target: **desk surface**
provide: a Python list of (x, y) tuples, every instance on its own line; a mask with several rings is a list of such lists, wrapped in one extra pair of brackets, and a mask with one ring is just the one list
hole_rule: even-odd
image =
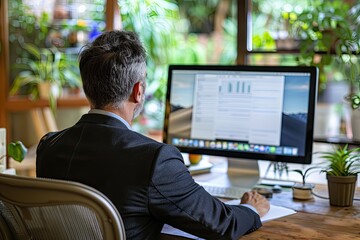
[[(285, 191), (280, 194), (274, 194), (270, 202), (275, 205), (287, 207), (295, 210), (298, 212), (295, 214), (264, 223), (262, 228), (258, 231), (243, 237), (242, 239), (327, 239), (360, 239), (360, 201), (354, 201), (353, 207), (334, 207), (329, 205), (329, 201), (315, 197), (313, 200), (303, 201), (293, 200), (291, 191)], [(318, 185), (314, 191), (319, 194), (325, 196), (327, 195), (327, 185)], [(360, 187), (357, 190), (357, 198), (359, 198), (360, 192)]]
[[(350, 240), (360, 239), (360, 201), (354, 201), (353, 207), (334, 207), (329, 205), (329, 201), (315, 196), (313, 200), (303, 201), (293, 200), (291, 189), (285, 189), (281, 194), (274, 194), (270, 201), (274, 205), (286, 207), (296, 210), (296, 214), (263, 223), (263, 227), (253, 233), (243, 236), (241, 239), (247, 240), (264, 239), (268, 240), (291, 239), (291, 240), (298, 239), (310, 240), (315, 239), (321, 240), (326, 239), (337, 239), (341, 240), (352, 239)], [(314, 192), (322, 196), (327, 196), (327, 185), (317, 185)], [(172, 240), (185, 238), (173, 236), (163, 235), (161, 239)], [(200, 178), (205, 181), (205, 178), (210, 177), (212, 173), (194, 176), (194, 178)], [(358, 187), (355, 194), (358, 199), (360, 198), (360, 187)]]

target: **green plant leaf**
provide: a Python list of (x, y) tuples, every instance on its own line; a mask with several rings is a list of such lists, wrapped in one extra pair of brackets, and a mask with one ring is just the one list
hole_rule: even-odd
[(33, 56), (36, 58), (34, 59), (40, 60), (41, 56), (41, 54), (38, 48), (33, 44), (29, 43), (25, 43), (23, 47), (26, 50)]
[(12, 142), (8, 144), (8, 155), (18, 162), (22, 162), (22, 161), (25, 157), (27, 153), (27, 149), (21, 141), (15, 141), (17, 142)]
[(327, 165), (322, 171), (330, 175), (339, 176), (348, 176), (355, 175), (360, 173), (360, 153), (359, 155), (360, 148), (347, 149), (349, 148), (346, 144), (344, 147), (338, 147), (332, 151), (322, 153), (322, 158), (326, 161)]
[(299, 173), (302, 177), (302, 181), (305, 186), (306, 180), (306, 178), (312, 173), (314, 172), (309, 172), (312, 170), (321, 168), (318, 166), (312, 166), (314, 167), (310, 167), (305, 170), (298, 169), (290, 170), (293, 172)]

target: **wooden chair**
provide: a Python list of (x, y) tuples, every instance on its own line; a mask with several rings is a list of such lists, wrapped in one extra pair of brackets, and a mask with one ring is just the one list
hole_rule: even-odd
[(124, 226), (120, 215), (115, 207), (107, 197), (95, 189), (83, 184), (67, 181), (39, 178), (23, 177), (12, 175), (0, 174), (0, 239), (8, 240), (13, 239), (19, 240), (26, 239), (42, 240), (55, 239), (64, 240), (68, 239), (85, 240), (119, 240), (126, 239)]

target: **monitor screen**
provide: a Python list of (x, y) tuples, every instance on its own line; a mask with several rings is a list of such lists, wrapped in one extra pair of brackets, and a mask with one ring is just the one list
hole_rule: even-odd
[(233, 65), (229, 66), (213, 65), (169, 65), (164, 131), (164, 142), (178, 147), (181, 152), (187, 153), (202, 154), (247, 159), (265, 160), (307, 164), (311, 163), (313, 137), (314, 111), (317, 95), (317, 68), (313, 67), (255, 66), (247, 66)]

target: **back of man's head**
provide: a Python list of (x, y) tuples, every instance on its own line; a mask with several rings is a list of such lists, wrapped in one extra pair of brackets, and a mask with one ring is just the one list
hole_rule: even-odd
[(141, 81), (145, 81), (146, 69), (146, 52), (136, 34), (132, 32), (114, 30), (105, 32), (98, 37), (91, 43), (85, 45), (79, 57), (79, 61), (80, 71), (82, 79), (84, 91), (92, 106), (100, 109), (106, 106), (118, 107), (121, 102), (129, 98), (135, 83)]

